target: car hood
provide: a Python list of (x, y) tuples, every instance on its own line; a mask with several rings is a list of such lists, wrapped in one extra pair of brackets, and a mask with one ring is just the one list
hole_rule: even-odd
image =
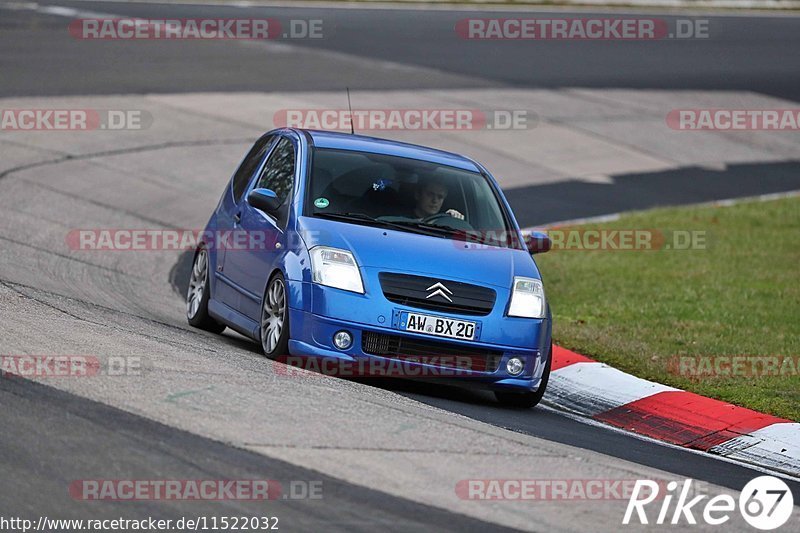
[(404, 272), (495, 286), (509, 289), (515, 276), (541, 278), (534, 262), (527, 251), (469, 244), (462, 241), (422, 235), (409, 232), (329, 220), (313, 217), (299, 217), (297, 228), (309, 249), (321, 245), (352, 251), (360, 267), (384, 269), (388, 271)]

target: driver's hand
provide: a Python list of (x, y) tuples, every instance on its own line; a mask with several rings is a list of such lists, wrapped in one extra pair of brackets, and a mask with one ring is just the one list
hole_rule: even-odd
[(464, 220), (465, 218), (463, 214), (458, 211), (454, 209), (450, 209), (445, 212), (449, 215), (460, 220)]

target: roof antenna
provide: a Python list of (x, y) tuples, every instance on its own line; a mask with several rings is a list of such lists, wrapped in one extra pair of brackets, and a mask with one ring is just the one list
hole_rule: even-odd
[(348, 102), (349, 114), (350, 120), (351, 132), (354, 136), (354, 132), (353, 115), (352, 108), (351, 104), (350, 97), (349, 87), (346, 87), (347, 96)]

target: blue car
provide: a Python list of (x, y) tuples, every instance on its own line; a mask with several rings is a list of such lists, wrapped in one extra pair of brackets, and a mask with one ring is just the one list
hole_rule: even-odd
[(483, 166), (463, 156), (419, 146), (359, 135), (285, 128), (267, 132), (251, 148), (227, 185), (195, 252), (187, 297), (187, 317), (190, 325), (217, 333), (228, 327), (260, 343), (267, 357), (331, 361), (375, 370), (400, 362), (403, 376), (492, 390), (500, 403), (516, 407), (532, 407), (542, 399), (550, 373), (552, 321), (540, 274), (531, 254), (549, 250), (550, 240), (542, 234), (523, 235), (497, 183)]

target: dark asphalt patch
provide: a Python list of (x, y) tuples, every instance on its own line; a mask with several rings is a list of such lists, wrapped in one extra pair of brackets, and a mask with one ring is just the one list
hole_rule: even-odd
[(723, 170), (714, 170), (697, 167), (685, 167), (661, 172), (612, 175), (613, 184), (592, 183), (579, 181), (566, 181), (504, 190), (521, 227), (528, 227), (562, 221), (662, 206), (682, 205), (800, 190), (800, 160), (787, 162), (730, 164)]

